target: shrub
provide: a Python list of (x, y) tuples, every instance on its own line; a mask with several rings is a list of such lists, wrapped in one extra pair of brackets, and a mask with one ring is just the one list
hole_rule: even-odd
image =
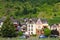
[(23, 32), (21, 31), (17, 34), (20, 36), (24, 35), (23, 34)]
[(59, 35), (59, 31), (58, 33), (57, 29), (51, 31), (51, 35)]
[(49, 36), (51, 34), (51, 30), (47, 29), (49, 28), (44, 28), (44, 34), (45, 36)]

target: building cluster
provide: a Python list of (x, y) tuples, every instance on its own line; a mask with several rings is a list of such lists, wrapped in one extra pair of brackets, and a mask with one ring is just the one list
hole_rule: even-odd
[[(23, 31), (23, 33), (28, 33), (30, 35), (36, 35), (34, 34), (39, 35), (44, 32), (41, 30), (46, 27), (50, 29), (51, 30), (57, 29), (59, 32), (60, 34), (60, 24), (54, 24), (50, 26), (48, 23), (49, 22), (45, 19), (37, 18), (29, 18), (31, 19), (26, 18), (17, 20), (11, 17), (11, 19), (13, 23), (16, 28), (17, 32), (19, 29), (19, 31)], [(4, 22), (5, 17), (4, 19), (4, 17), (0, 19), (0, 28), (1, 28)]]

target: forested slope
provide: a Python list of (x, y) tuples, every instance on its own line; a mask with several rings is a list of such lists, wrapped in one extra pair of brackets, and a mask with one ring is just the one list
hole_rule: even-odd
[[(0, 0), (0, 17), (8, 15), (13, 16), (16, 18), (27, 18), (25, 17), (32, 18), (44, 18), (51, 19), (55, 18), (55, 19), (60, 17), (60, 0)], [(59, 19), (58, 18), (58, 20), (59, 20)], [(50, 20), (49, 19), (49, 21), (50, 21)]]

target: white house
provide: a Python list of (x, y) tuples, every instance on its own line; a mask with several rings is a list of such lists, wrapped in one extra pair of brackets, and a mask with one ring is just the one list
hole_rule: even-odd
[(30, 35), (35, 34), (36, 34), (36, 28), (35, 24), (27, 24), (27, 31)]
[(30, 20), (26, 23), (27, 25), (27, 31), (29, 34), (30, 35), (36, 34), (36, 26), (35, 22), (31, 19), (28, 19)]

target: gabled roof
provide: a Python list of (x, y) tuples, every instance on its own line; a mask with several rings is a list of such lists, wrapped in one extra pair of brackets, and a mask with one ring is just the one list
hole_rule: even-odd
[(22, 18), (24, 19), (20, 19), (21, 23), (32, 23), (30, 24), (35, 23), (41, 24), (42, 23), (47, 23), (47, 20), (46, 19), (36, 18), (29, 18), (31, 19), (27, 18)]
[(25, 23), (28, 23), (33, 24), (37, 22), (37, 18), (32, 18), (28, 19), (29, 20)]
[(59, 25), (54, 24), (50, 27), (57, 27)]
[(46, 19), (41, 19), (41, 21), (44, 25), (44, 23), (48, 23)]
[(39, 18), (36, 23), (37, 24), (42, 24), (41, 19)]
[(39, 24), (43, 24), (47, 23), (47, 20), (45, 19), (38, 18), (36, 23)]
[(38, 18), (32, 18), (32, 20), (36, 23)]

